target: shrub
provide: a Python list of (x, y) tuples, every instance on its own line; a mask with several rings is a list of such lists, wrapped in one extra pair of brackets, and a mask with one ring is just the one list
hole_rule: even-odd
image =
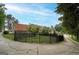
[(58, 41), (64, 41), (64, 36), (63, 35), (59, 35), (58, 37)]
[(3, 34), (9, 34), (9, 31), (4, 31)]

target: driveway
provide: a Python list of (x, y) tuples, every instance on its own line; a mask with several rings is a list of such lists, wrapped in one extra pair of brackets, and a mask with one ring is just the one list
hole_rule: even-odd
[(71, 54), (75, 55), (74, 54), (78, 55), (79, 53), (79, 45), (74, 44), (74, 43), (67, 39), (69, 38), (66, 36), (65, 37), (66, 40), (64, 42), (53, 44), (35, 44), (31, 43), (33, 44), (29, 43), (23, 43), (15, 41), (12, 41), (4, 38), (1, 34), (0, 32), (0, 54), (3, 55), (73, 55)]

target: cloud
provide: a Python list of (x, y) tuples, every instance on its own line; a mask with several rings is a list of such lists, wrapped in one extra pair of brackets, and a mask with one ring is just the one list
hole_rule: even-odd
[(52, 11), (38, 6), (40, 8), (35, 10), (36, 9), (32, 9), (32, 7), (21, 7), (17, 5), (7, 4), (4, 6), (10, 11), (15, 11), (17, 13), (30, 13), (37, 14), (43, 16), (51, 16), (52, 15)]
[(23, 12), (24, 10), (17, 6), (9, 4), (6, 4), (5, 6), (8, 10), (13, 11), (19, 12)]

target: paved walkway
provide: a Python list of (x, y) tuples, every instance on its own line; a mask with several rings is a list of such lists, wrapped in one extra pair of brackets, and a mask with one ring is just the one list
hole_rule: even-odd
[[(14, 41), (10, 41), (10, 40), (4, 38), (1, 34), (0, 32), (0, 54), (3, 55), (38, 55), (36, 54), (41, 55), (64, 55), (77, 54), (75, 55), (79, 54), (79, 45), (76, 46), (75, 44), (68, 40), (65, 41), (60, 43), (54, 44), (35, 44), (31, 43), (33, 44), (27, 43), (23, 43)], [(66, 35), (65, 37), (68, 39), (68, 38)]]

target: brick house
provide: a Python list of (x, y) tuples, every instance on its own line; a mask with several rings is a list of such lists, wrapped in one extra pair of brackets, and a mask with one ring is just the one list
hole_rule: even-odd
[(29, 25), (21, 24), (15, 24), (14, 31), (28, 31), (29, 29)]

